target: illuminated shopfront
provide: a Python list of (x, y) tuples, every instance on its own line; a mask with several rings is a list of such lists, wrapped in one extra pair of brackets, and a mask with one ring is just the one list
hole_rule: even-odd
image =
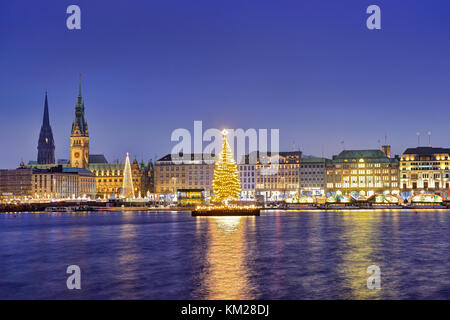
[(326, 183), (326, 192), (329, 197), (332, 193), (340, 192), (345, 195), (355, 194), (356, 193), (367, 198), (377, 193), (383, 193), (387, 191), (391, 193), (399, 193), (399, 157), (389, 158), (382, 150), (344, 150), (338, 155), (333, 157), (333, 159), (327, 162), (325, 179)]
[(411, 192), (416, 195), (422, 192), (433, 191), (445, 196), (447, 195), (450, 188), (450, 148), (416, 147), (418, 148), (408, 148), (402, 155), (400, 163), (400, 183), (402, 190)]
[(422, 194), (417, 195), (413, 197), (412, 196), (411, 202), (416, 203), (422, 203), (439, 204), (443, 202), (443, 198), (441, 196), (434, 194), (430, 194), (424, 193)]

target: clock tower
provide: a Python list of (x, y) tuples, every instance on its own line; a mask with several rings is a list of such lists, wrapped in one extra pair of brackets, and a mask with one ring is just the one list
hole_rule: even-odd
[(87, 169), (89, 161), (89, 139), (88, 126), (86, 121), (84, 117), (84, 104), (82, 99), (81, 90), (81, 76), (80, 74), (79, 91), (77, 103), (75, 106), (75, 118), (73, 122), (72, 127), (70, 139), (70, 166), (80, 168)]

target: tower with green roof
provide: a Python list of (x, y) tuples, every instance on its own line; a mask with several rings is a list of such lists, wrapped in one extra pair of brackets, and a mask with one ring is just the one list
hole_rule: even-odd
[(89, 162), (89, 137), (88, 126), (85, 117), (84, 110), (85, 112), (81, 91), (81, 76), (80, 74), (79, 89), (78, 98), (75, 107), (75, 118), (73, 122), (72, 127), (70, 139), (70, 166), (73, 167), (87, 169)]

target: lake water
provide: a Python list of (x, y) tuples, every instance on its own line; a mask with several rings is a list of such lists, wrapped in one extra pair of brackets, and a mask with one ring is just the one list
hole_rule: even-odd
[[(32, 213), (0, 214), (0, 299), (422, 299), (450, 299), (450, 210), (403, 211), (399, 210), (373, 211), (297, 211), (266, 211), (259, 217), (191, 217), (189, 212), (120, 212), (98, 213)], [(367, 267), (371, 265), (378, 265), (381, 271), (381, 290), (367, 290)], [(81, 269), (81, 290), (67, 290), (68, 265), (78, 265)]]

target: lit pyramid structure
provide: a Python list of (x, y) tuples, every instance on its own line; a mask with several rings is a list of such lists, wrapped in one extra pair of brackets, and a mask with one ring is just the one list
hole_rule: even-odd
[(129, 154), (127, 152), (123, 175), (123, 183), (122, 190), (120, 196), (121, 198), (128, 199), (135, 199), (133, 184), (132, 177), (131, 167), (129, 158)]

